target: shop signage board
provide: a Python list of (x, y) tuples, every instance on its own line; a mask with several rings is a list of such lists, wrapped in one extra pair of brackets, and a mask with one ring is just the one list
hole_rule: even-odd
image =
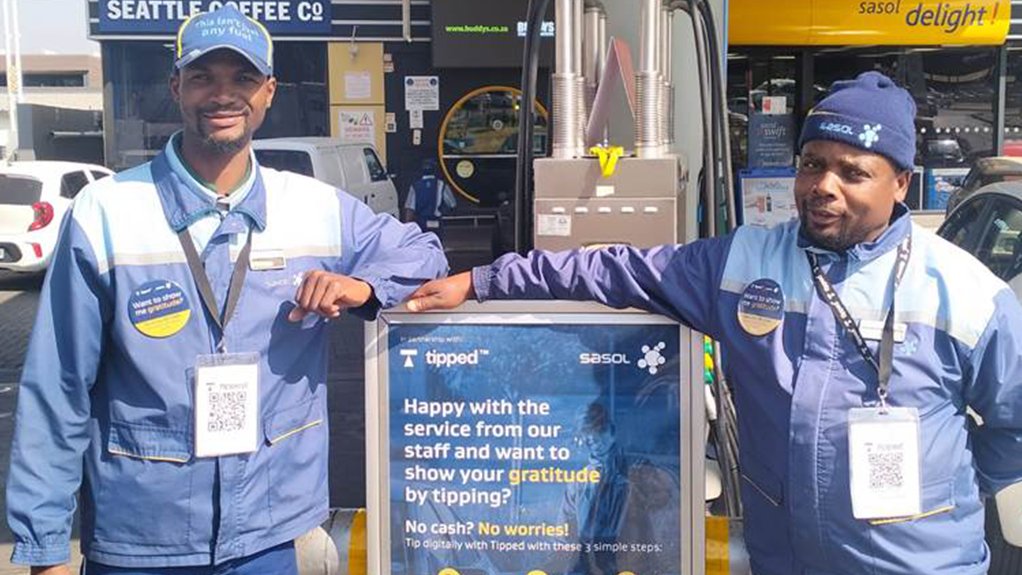
[(392, 311), (367, 328), (367, 393), (369, 573), (382, 575), (436, 573), (468, 575), (555, 574), (578, 572), (697, 574), (703, 573), (703, 401), (701, 336), (664, 318), (638, 312), (618, 312), (594, 305), (562, 302), (505, 302), (468, 305), (452, 313), (417, 315)]
[(331, 30), (331, 0), (98, 0), (99, 19), (97, 33), (104, 34), (171, 35), (176, 33), (181, 23), (194, 14), (215, 10), (225, 4), (232, 4), (244, 13), (262, 23), (271, 34), (292, 36), (311, 35), (329, 35)]
[(998, 45), (1004, 44), (1011, 20), (1011, 0), (770, 0), (730, 0), (728, 40), (731, 45)]

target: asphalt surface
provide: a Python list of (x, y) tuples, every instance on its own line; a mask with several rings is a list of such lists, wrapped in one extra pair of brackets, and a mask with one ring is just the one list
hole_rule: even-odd
[[(351, 316), (332, 323), (328, 381), (330, 387), (328, 395), (331, 440), (330, 483), (331, 507), (365, 507), (365, 496), (364, 331), (364, 323)], [(0, 487), (5, 486), (14, 421), (18, 382), (34, 321), (43, 275), (26, 275), (0, 271)], [(484, 226), (448, 229), (444, 241), (453, 274), (490, 261), (490, 229)], [(27, 569), (9, 564), (12, 536), (6, 525), (5, 497), (0, 496), (0, 575), (27, 575)], [(73, 541), (74, 562), (77, 566), (77, 541)]]

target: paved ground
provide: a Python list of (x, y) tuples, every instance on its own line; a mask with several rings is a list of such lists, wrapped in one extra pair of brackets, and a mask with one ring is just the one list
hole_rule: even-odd
[[(364, 324), (352, 317), (333, 323), (331, 336), (329, 412), (331, 435), (331, 506), (336, 507), (365, 507), (364, 411), (364, 373), (363, 369)], [(5, 485), (18, 381), (38, 302), (42, 277), (17, 275), (0, 271), (0, 489)], [(490, 261), (490, 229), (465, 227), (450, 230), (445, 240), (453, 272), (465, 270), (472, 266)], [(27, 575), (27, 570), (10, 565), (11, 534), (6, 526), (4, 497), (0, 496), (0, 575)], [(76, 540), (72, 546), (78, 562)]]

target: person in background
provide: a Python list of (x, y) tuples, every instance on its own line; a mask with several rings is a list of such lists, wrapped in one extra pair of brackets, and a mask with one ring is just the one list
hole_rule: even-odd
[(440, 231), (443, 216), (452, 212), (456, 206), (456, 200), (450, 188), (443, 179), (437, 176), (437, 163), (435, 159), (428, 158), (423, 161), (421, 176), (409, 189), (404, 208), (404, 221), (417, 223), (423, 231)]

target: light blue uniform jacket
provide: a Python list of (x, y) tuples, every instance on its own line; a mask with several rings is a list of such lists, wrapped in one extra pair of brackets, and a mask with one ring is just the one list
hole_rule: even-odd
[[(326, 395), (327, 325), (315, 315), (295, 324), (286, 319), (304, 272), (321, 269), (361, 278), (373, 287), (376, 301), (352, 312), (367, 318), (405, 298), (422, 282), (446, 273), (447, 262), (436, 237), (372, 211), (351, 196), (310, 178), (256, 166), (244, 188), (232, 194), (228, 212), (217, 211), (212, 197), (191, 179), (170, 147), (152, 162), (90, 185), (81, 192), (66, 220), (44, 287), (19, 390), (17, 424), (7, 485), (7, 517), (15, 538), (14, 563), (53, 564), (67, 561), (75, 493), (81, 482), (82, 544), (89, 559), (114, 566), (180, 566), (219, 563), (289, 541), (326, 519), (328, 442)], [(192, 235), (222, 306), (233, 264), (209, 255), (209, 246), (233, 238), (229, 253), (237, 255), (251, 229), (253, 262), (284, 255), (285, 267), (248, 271), (236, 311), (226, 330), (227, 351), (259, 353), (259, 448), (250, 454), (208, 458), (194, 458), (193, 369), (197, 356), (214, 352), (218, 331), (204, 309), (175, 232), (186, 227)], [(192, 314), (181, 330), (165, 337), (148, 337), (130, 320), (130, 298), (142, 285), (155, 281), (173, 282), (182, 288)]]
[[(989, 562), (981, 497), (1022, 479), (1022, 308), (1007, 287), (971, 256), (912, 223), (904, 207), (897, 206), (897, 218), (876, 242), (857, 245), (842, 255), (807, 247), (795, 221), (772, 229), (743, 228), (724, 238), (644, 250), (623, 247), (559, 253), (534, 252), (526, 259), (511, 255), (472, 272), (479, 299), (595, 299), (614, 307), (632, 306), (672, 317), (722, 342), (726, 369), (734, 388), (739, 427), (747, 544), (756, 575), (985, 574)], [(815, 249), (830, 280), (855, 319), (880, 322), (891, 304), (891, 277), (898, 244), (910, 232), (913, 240), (910, 262), (897, 293), (896, 320), (908, 327), (904, 341), (895, 345), (889, 403), (917, 408), (921, 418), (922, 515), (874, 523), (852, 518), (846, 419), (851, 408), (876, 404), (877, 377), (815, 290), (805, 251)], [(785, 298), (783, 319), (775, 330), (759, 338), (744, 331), (737, 319), (738, 304), (745, 286), (764, 277), (782, 286)], [(967, 406), (983, 417), (984, 426), (972, 430)]]

